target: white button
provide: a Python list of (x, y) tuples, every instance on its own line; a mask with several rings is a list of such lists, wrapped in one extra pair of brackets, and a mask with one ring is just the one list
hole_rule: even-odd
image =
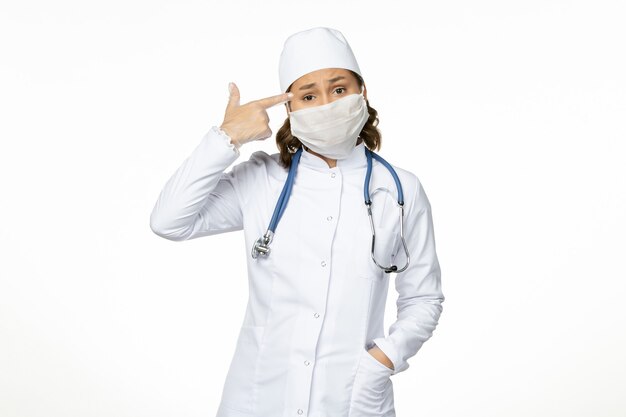
[(327, 219), (328, 221), (332, 220), (333, 217), (332, 216), (328, 216)]
[(321, 261), (321, 266), (324, 267), (326, 266), (326, 262), (325, 261)]
[(315, 313), (314, 316), (316, 318), (318, 318), (320, 316), (319, 313)]
[(301, 415), (302, 413), (303, 415), (303, 410), (302, 409), (298, 409), (297, 412), (297, 413)]
[(310, 365), (310, 361), (306, 360), (305, 359), (304, 363), (307, 367), (308, 366)]
[(334, 173), (331, 173), (331, 178), (335, 178), (336, 177), (336, 173), (332, 172)]

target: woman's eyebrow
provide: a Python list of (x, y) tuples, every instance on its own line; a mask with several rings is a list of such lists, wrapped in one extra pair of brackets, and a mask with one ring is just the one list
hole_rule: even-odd
[[(298, 90), (306, 90), (316, 86), (316, 83), (314, 82), (312, 83), (306, 84), (300, 87)], [(330, 84), (342, 79), (345, 79), (345, 76), (337, 76), (326, 81)]]

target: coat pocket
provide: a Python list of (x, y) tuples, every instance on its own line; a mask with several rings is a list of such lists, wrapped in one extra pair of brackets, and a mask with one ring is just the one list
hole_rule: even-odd
[(235, 350), (226, 379), (222, 395), (222, 403), (230, 408), (253, 414), (256, 396), (256, 370), (263, 334), (266, 327), (260, 326), (242, 325)]
[[(376, 227), (375, 232), (374, 249), (373, 253), (376, 261), (382, 267), (388, 267), (394, 264), (398, 245), (397, 244), (400, 238), (399, 231), (392, 227)], [(371, 229), (365, 245), (360, 245), (359, 253), (355, 253), (355, 258), (354, 265), (357, 270), (357, 274), (367, 279), (376, 280), (381, 280), (388, 277), (388, 273), (385, 273), (383, 269), (375, 264), (372, 258), (372, 235)], [(399, 269), (403, 265), (398, 265)]]
[(354, 382), (351, 396), (348, 417), (379, 417), (383, 415), (393, 415), (393, 399), (388, 397), (393, 394), (389, 386), (392, 383), (390, 377), (393, 370), (377, 360), (365, 349), (363, 349)]

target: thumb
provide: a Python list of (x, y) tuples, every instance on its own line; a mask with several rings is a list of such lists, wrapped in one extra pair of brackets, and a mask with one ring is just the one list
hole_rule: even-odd
[(238, 107), (240, 104), (240, 93), (238, 88), (234, 82), (230, 82), (229, 85), (229, 99), (227, 107), (227, 109), (232, 109), (230, 108)]

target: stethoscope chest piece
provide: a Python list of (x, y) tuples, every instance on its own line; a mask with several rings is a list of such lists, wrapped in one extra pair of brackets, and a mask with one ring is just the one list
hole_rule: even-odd
[(266, 257), (269, 256), (270, 250), (269, 244), (270, 244), (273, 238), (273, 231), (268, 230), (262, 237), (258, 238), (254, 245), (252, 249), (252, 258), (256, 259), (258, 256), (260, 254)]

